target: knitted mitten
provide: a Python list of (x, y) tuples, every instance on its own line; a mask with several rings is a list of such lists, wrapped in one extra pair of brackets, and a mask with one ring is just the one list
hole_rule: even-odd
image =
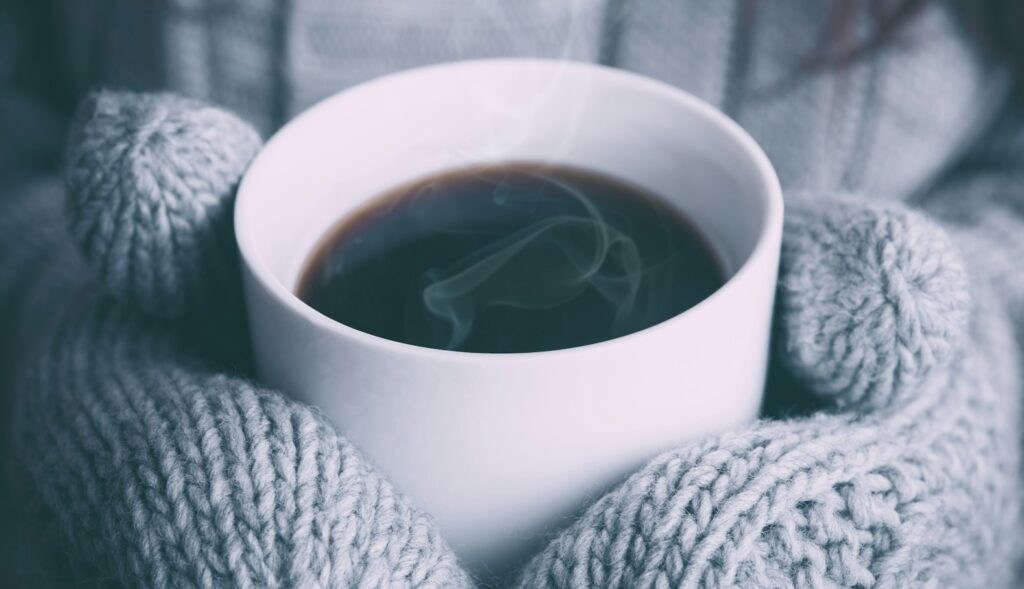
[[(211, 334), (227, 330), (244, 343), (233, 321), (219, 321), (238, 307), (227, 216), (234, 186), (257, 145), (255, 135), (225, 112), (174, 97), (98, 94), (87, 104), (69, 150), (68, 182), (71, 228), (102, 288), (67, 282), (68, 305), (51, 304), (49, 324), (21, 390), (15, 450), (20, 497), (32, 500), (28, 517), (52, 574), (74, 576), (76, 583), (136, 586), (469, 586), (430, 519), (397, 495), (314, 410), (236, 377), (239, 357)], [(743, 430), (704, 439), (660, 456), (588, 509), (519, 573), (520, 587), (672, 587), (997, 586), (1007, 581), (1017, 515), (1017, 392), (1021, 383), (1008, 323), (980, 280), (969, 279), (940, 228), (904, 207), (842, 196), (790, 195), (779, 297), (779, 347), (792, 370), (831, 407), (817, 415), (762, 422)]]
[(804, 200), (789, 196), (783, 248), (779, 313), (784, 358), (799, 377), (834, 409), (804, 418), (759, 423), (744, 431), (726, 433), (665, 453), (593, 505), (525, 568), (518, 582), (522, 588), (643, 587), (892, 587), (1011, 587), (1019, 526), (1019, 351), (1011, 333), (1011, 322), (980, 276), (967, 276), (942, 229), (900, 205), (871, 204), (851, 197)]
[[(259, 147), (259, 137), (232, 114), (199, 103), (165, 95), (146, 96), (99, 93), (85, 103), (68, 153), (68, 212), (73, 233), (101, 283), (120, 304), (82, 280), (65, 284), (67, 305), (51, 304), (53, 330), (40, 342), (20, 391), (13, 457), (18, 496), (26, 507), (26, 525), (42, 554), (39, 583), (140, 587), (457, 587), (470, 585), (430, 518), (400, 496), (311, 408), (224, 372), (233, 354), (211, 339), (208, 324), (220, 329), (234, 323), (220, 321), (238, 302), (230, 227), (231, 195), (248, 162)], [(154, 315), (196, 321), (161, 322)]]

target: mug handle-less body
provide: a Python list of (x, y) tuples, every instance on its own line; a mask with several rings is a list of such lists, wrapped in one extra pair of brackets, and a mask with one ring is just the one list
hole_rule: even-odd
[[(527, 554), (543, 536), (564, 524), (565, 518), (659, 452), (701, 435), (736, 427), (756, 417), (762, 397), (782, 227), (782, 200), (777, 178), (760, 148), (727, 117), (684, 92), (639, 76), (593, 65), (532, 60), (496, 60), (458, 63), (403, 72), (348, 90), (307, 111), (273, 138), (251, 166), (239, 190), (235, 225), (243, 260), (243, 279), (258, 372), (269, 384), (316, 406), (406, 494), (438, 520), (450, 543), (471, 570), (500, 570)], [(715, 250), (728, 276), (726, 284), (698, 305), (660, 324), (620, 338), (572, 349), (520, 354), (480, 354), (429, 349), (386, 340), (339, 324), (308, 307), (293, 294), (300, 270), (317, 240), (340, 218), (392, 186), (435, 172), (474, 163), (502, 161), (554, 162), (602, 171), (662, 196), (692, 220)]]

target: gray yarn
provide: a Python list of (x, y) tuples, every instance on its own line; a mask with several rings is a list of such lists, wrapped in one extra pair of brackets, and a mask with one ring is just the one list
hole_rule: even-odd
[(819, 394), (828, 395), (839, 406), (863, 403), (877, 408), (897, 401), (896, 396), (916, 393), (916, 387), (934, 367), (947, 362), (960, 345), (970, 307), (967, 276), (944, 231), (919, 214), (897, 205), (866, 207), (853, 196), (825, 199), (794, 193), (787, 195), (789, 203), (804, 201), (787, 213), (783, 258), (786, 264), (780, 285), (781, 315), (787, 346), (785, 357), (795, 371)]
[[(692, 444), (658, 458), (590, 508), (520, 573), (519, 587), (669, 587), (986, 586), (1009, 583), (1019, 505), (1011, 472), (1018, 466), (1018, 399), (1005, 394), (1021, 387), (1009, 322), (984, 286), (971, 305), (964, 273), (940, 229), (901, 205), (818, 195), (790, 200), (783, 260), (781, 321), (788, 354), (818, 391), (858, 410), (762, 424)], [(57, 327), (29, 370), (15, 435), (19, 492), (37, 526), (35, 541), (58, 576), (89, 584), (108, 578), (124, 586), (470, 586), (430, 519), (401, 499), (313, 410), (242, 381), (210, 372), (211, 357), (196, 353), (190, 337), (117, 307), (84, 287), (83, 294), (54, 322)], [(202, 111), (168, 97), (146, 96), (182, 119)], [(135, 226), (137, 243), (151, 243), (155, 225)], [(213, 168), (167, 168), (158, 175), (199, 174)], [(133, 190), (127, 180), (125, 194), (162, 199), (160, 191)], [(821, 346), (821, 333), (843, 339), (841, 344)], [(127, 104), (134, 96), (121, 93), (106, 99)], [(99, 157), (95, 160), (122, 167), (132, 162)], [(967, 309), (973, 308), (969, 338), (964, 339)]]
[(59, 331), (30, 369), (26, 387), (35, 394), (25, 399), (16, 420), (16, 469), (24, 486), (21, 497), (34, 510), (32, 522), (46, 532), (36, 539), (58, 567), (54, 573), (79, 585), (113, 585), (131, 587), (458, 587), (470, 584), (430, 519), (400, 496), (312, 409), (238, 379), (209, 372), (204, 361), (191, 355), (190, 344), (160, 325), (119, 308), (110, 301), (88, 295), (63, 314)]
[[(760, 423), (746, 431), (729, 433), (664, 454), (600, 500), (525, 568), (517, 585), (524, 588), (743, 587), (1010, 587), (1019, 529), (1020, 496), (1014, 473), (1019, 469), (1018, 431), (1022, 377), (1010, 322), (986, 287), (976, 289), (967, 345), (946, 349), (965, 327), (966, 283), (957, 264), (945, 265), (951, 255), (945, 239), (922, 241), (922, 236), (936, 235), (937, 228), (901, 207), (819, 197), (810, 207), (798, 199), (788, 210), (781, 311), (787, 351), (824, 395), (850, 394), (834, 399), (857, 409), (800, 420)], [(902, 289), (893, 300), (893, 283), (914, 283), (917, 293)], [(935, 315), (920, 308), (929, 304), (950, 314)], [(881, 354), (899, 354), (899, 361), (885, 361)], [(856, 259), (848, 273), (836, 271)]]
[(180, 317), (188, 310), (222, 308), (225, 302), (238, 303), (235, 287), (236, 250), (231, 231), (231, 207), (235, 189), (247, 165), (262, 144), (257, 132), (235, 115), (198, 101), (169, 95), (131, 95), (99, 90), (83, 100), (69, 146), (66, 167), (70, 228), (86, 257), (112, 294), (140, 306), (145, 312), (164, 317)]
[[(27, 511), (24, 529), (31, 530), (45, 574), (38, 582), (149, 587), (458, 587), (471, 585), (430, 518), (401, 498), (314, 409), (213, 369), (219, 356), (194, 335), (120, 307), (94, 289), (75, 266), (64, 303), (47, 309), (53, 326), (20, 385), (26, 393), (14, 419), (14, 490)], [(256, 134), (231, 114), (176, 96), (102, 92), (89, 97), (71, 138), (68, 178), (72, 230), (106, 289), (161, 317), (199, 311), (239, 277), (222, 248), (231, 231), (224, 223), (237, 181), (259, 143)], [(171, 279), (162, 281), (141, 271), (158, 261)], [(28, 208), (26, 221), (42, 227), (46, 217)]]
[[(75, 37), (75, 74), (89, 82), (136, 89), (169, 90), (224, 105), (268, 133), (315, 102), (349, 86), (410, 67), (461, 59), (489, 57), (541, 57), (599, 61), (660, 79), (692, 93), (731, 114), (765, 148), (786, 187), (831, 191), (840, 190), (891, 198), (904, 197), (933, 176), (972, 139), (1005, 95), (1005, 74), (979, 58), (942, 1), (930, 3), (890, 47), (841, 71), (795, 77), (800, 65), (817, 50), (833, 1), (667, 0), (318, 0), (268, 1), (162, 0), (169, 8), (158, 12), (115, 0), (51, 0), (63, 6), (64, 29), (119, 32), (102, 38)], [(126, 22), (149, 34), (141, 39), (124, 31)], [(104, 64), (102, 73), (85, 69), (89, 64)]]
[[(941, 229), (905, 207), (871, 200), (903, 196), (948, 163), (988, 112), (981, 97), (1001, 95), (934, 5), (914, 27), (918, 37), (838, 75), (821, 74), (776, 95), (766, 91), (813, 42), (819, 16), (804, 1), (784, 0), (748, 19), (736, 1), (646, 0), (624, 3), (617, 19), (617, 64), (681, 85), (729, 111), (764, 144), (786, 184), (788, 207), (779, 319), (782, 348), (795, 372), (831, 405), (824, 414), (765, 422), (683, 446), (657, 458), (592, 505), (517, 575), (519, 587), (1016, 587), (1012, 567), (1021, 550), (1020, 351), (1009, 330), (1024, 334), (1024, 210), (1021, 206), (1024, 131), (1018, 123), (1004, 125), (1013, 139), (918, 198), (915, 204), (942, 221)], [(214, 294), (169, 288), (173, 281), (197, 286), (225, 228), (213, 223), (215, 235), (161, 271), (174, 280), (139, 279), (132, 244), (166, 248), (170, 234), (187, 243), (201, 214), (167, 234), (158, 223), (78, 208), (71, 226), (112, 223), (87, 255), (92, 269), (79, 264), (59, 213), (60, 190), (47, 179), (0, 185), (0, 382), (19, 380), (11, 465), (24, 559), (39, 574), (24, 585), (156, 587), (221, 586), (470, 586), (429, 519), (402, 498), (313, 410), (242, 380), (205, 337), (184, 323), (156, 322), (105, 297), (107, 290), (149, 313), (191, 319)], [(269, 128), (308, 102), (359, 80), (405, 66), (448, 58), (531, 53), (595, 59), (600, 3), (524, 1), (511, 8), (480, 0), (467, 20), (419, 18), (433, 11), (422, 2), (280, 2), (293, 12), (283, 19), (276, 3), (219, 3), (215, 11), (202, 0), (180, 3), (145, 24), (159, 27), (160, 52), (139, 51), (131, 34), (112, 35), (78, 63), (103, 63), (102, 81), (130, 83), (167, 72), (161, 86), (229, 104)], [(145, 160), (168, 185), (208, 187), (203, 207), (223, 212), (253, 143), (219, 110), (208, 134), (192, 117), (204, 107), (163, 97), (109, 95), (115, 126), (97, 125), (90, 136), (139, 146), (133, 125), (165, 119), (182, 132), (170, 162)], [(187, 191), (140, 189), (106, 148), (83, 154), (76, 138), (68, 150), (107, 168), (79, 170), (116, 190), (90, 195), (92, 184), (83, 180), (73, 201), (114, 202), (141, 213), (193, 200)], [(69, 17), (112, 18), (120, 32), (143, 10), (107, 0), (66, 0)], [(203, 156), (236, 163), (208, 177)], [(189, 133), (204, 137), (209, 153), (192, 153)], [(815, 329), (819, 325), (835, 334), (824, 347)]]

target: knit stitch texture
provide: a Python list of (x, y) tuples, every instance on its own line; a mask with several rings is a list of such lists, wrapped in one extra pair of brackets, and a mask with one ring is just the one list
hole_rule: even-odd
[(78, 127), (71, 132), (66, 168), (70, 228), (84, 254), (112, 294), (143, 309), (147, 313), (163, 317), (179, 317), (187, 311), (223, 312), (225, 302), (237, 303), (234, 280), (224, 278), (237, 274), (237, 259), (231, 222), (232, 196), (243, 171), (262, 144), (258, 133), (237, 117), (197, 101), (168, 95), (139, 95), (128, 101), (106, 91), (91, 94), (80, 106)]
[[(470, 584), (430, 519), (402, 498), (313, 410), (241, 379), (218, 374), (210, 366), (219, 356), (199, 328), (190, 335), (89, 290), (63, 310), (52, 335), (33, 363), (22, 386), (29, 392), (15, 419), (15, 478), (38, 534), (34, 539), (59, 568), (49, 574), (83, 583), (155, 587), (223, 586), (256, 587), (456, 587)], [(172, 96), (101, 93), (87, 100), (71, 140), (68, 174), (70, 225), (105, 289), (158, 316), (177, 315), (190, 307), (174, 296), (189, 292), (206, 301), (223, 294), (225, 283), (238, 280), (238, 267), (221, 268), (216, 282), (203, 270), (226, 259), (220, 246), (231, 234), (229, 227), (210, 218), (229, 211), (234, 188), (254, 151), (256, 132), (225, 111)]]
[[(523, 570), (520, 587), (669, 587), (980, 586), (1010, 579), (1017, 506), (1011, 478), (998, 475), (1015, 468), (1017, 407), (1000, 395), (1020, 384), (1008, 322), (983, 288), (969, 301), (966, 273), (941, 229), (901, 205), (819, 195), (792, 199), (786, 229), (780, 311), (787, 354), (815, 391), (859, 410), (764, 424), (690, 445), (659, 457), (593, 506)], [(90, 294), (68, 310), (23, 385), (32, 392), (17, 418), (17, 471), (34, 521), (48, 522), (38, 539), (71, 578), (151, 586), (454, 586), (471, 584), (430, 519), (399, 497), (315, 411), (238, 379), (215, 374), (182, 333)], [(192, 161), (239, 161), (254, 151), (232, 115), (173, 97), (105, 93), (89, 100), (105, 108), (82, 108), (70, 152), (82, 154), (81, 145), (100, 146), (122, 157), (93, 152), (88, 173), (68, 171), (71, 202), (89, 202), (103, 195), (128, 200), (119, 207), (157, 212), (190, 196), (175, 190), (146, 190), (150, 178), (183, 178), (182, 186), (233, 186), (245, 166), (233, 166), (234, 178), (215, 166), (193, 166)], [(72, 226), (112, 228), (80, 240), (104, 287), (146, 308), (160, 309), (167, 293), (149, 283), (124, 281), (150, 260), (135, 251), (166, 237), (165, 226), (139, 214), (116, 219), (89, 218), (117, 208), (71, 206)], [(211, 127), (190, 120), (223, 120), (227, 141), (206, 141), (220, 151), (204, 158), (162, 158), (143, 147), (207, 136)], [(171, 270), (199, 267), (222, 251), (199, 248)], [(178, 121), (170, 138), (155, 136), (148, 131), (167, 119)], [(109, 192), (110, 175), (138, 168), (149, 174), (119, 176), (117, 193)], [(202, 285), (201, 274), (180, 273), (196, 281), (173, 283), (193, 292)], [(202, 214), (175, 229), (206, 231)], [(119, 247), (118, 238), (128, 231), (136, 247)]]
[(35, 395), (18, 416), (18, 471), (27, 485), (22, 500), (45, 533), (37, 538), (59, 568), (51, 573), (78, 584), (153, 587), (456, 587), (469, 585), (430, 519), (399, 496), (317, 412), (240, 379), (213, 374), (185, 352), (185, 345), (164, 327), (117, 308), (108, 301), (91, 300), (66, 314), (55, 340), (37, 360), (27, 385)]
[[(914, 43), (901, 44), (841, 73), (821, 73), (786, 87), (785, 68), (805, 55), (822, 15), (794, 0), (748, 15), (742, 1), (542, 2), (459, 4), (381, 3), (169, 1), (162, 21), (126, 3), (78, 0), (65, 6), (66, 15), (135, 23), (73, 62), (104, 64), (97, 79), (78, 72), (76, 81), (158, 86), (232, 105), (266, 129), (327, 92), (395, 68), (462, 56), (540, 54), (615, 63), (680, 85), (729, 112), (764, 144), (786, 186), (787, 215), (779, 293), (777, 351), (793, 377), (769, 390), (769, 403), (808, 392), (817, 397), (817, 413), (790, 407), (744, 429), (700, 439), (661, 455), (588, 506), (508, 581), (521, 588), (658, 587), (1018, 587), (1013, 568), (1020, 554), (1022, 341), (1024, 334), (1024, 172), (1024, 121), (1012, 108), (983, 128), (1000, 87), (994, 71), (974, 61), (942, 11), (931, 7), (910, 29)], [(0, 160), (5, 177), (0, 213), (0, 383), (16, 412), (2, 447), (9, 472), (0, 496), (18, 507), (0, 514), (0, 525), (17, 518), (16, 547), (24, 585), (35, 586), (174, 587), (472, 587), (431, 519), (398, 493), (316, 411), (246, 379), (245, 329), (228, 318), (239, 311), (229, 219), (234, 187), (259, 144), (257, 135), (228, 111), (168, 94), (94, 94), (80, 110), (67, 150), (66, 191), (48, 174), (9, 173), (29, 166)], [(151, 28), (167, 53), (135, 51)], [(975, 136), (986, 140), (953, 161)], [(0, 108), (0, 127), (14, 117)]]

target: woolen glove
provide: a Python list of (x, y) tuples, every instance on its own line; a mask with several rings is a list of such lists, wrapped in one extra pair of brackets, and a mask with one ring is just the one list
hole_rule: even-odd
[[(93, 277), (62, 282), (63, 296), (49, 298), (47, 327), (24, 352), (27, 369), (20, 381), (13, 452), (14, 482), (41, 579), (68, 584), (159, 587), (215, 586), (456, 587), (472, 585), (430, 518), (401, 496), (313, 409), (249, 381), (230, 216), (234, 188), (260, 143), (254, 131), (225, 111), (179, 97), (100, 92), (83, 105), (68, 149), (68, 225)], [(999, 298), (962, 263), (943, 228), (901, 204), (876, 202), (858, 195), (788, 194), (777, 320), (777, 352), (797, 380), (786, 385), (816, 394), (820, 411), (757, 422), (744, 430), (706, 437), (663, 454), (590, 506), (516, 575), (519, 587), (1008, 587), (1018, 522), (1019, 353)]]

